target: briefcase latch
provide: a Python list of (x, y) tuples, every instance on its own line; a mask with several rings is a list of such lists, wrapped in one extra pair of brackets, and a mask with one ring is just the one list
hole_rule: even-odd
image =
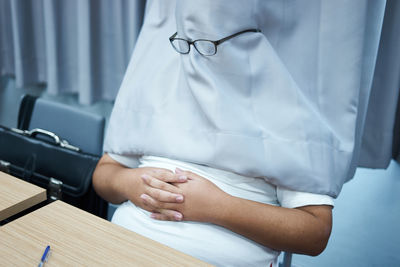
[(63, 182), (54, 178), (51, 177), (49, 182), (48, 189), (48, 193), (50, 201), (61, 200), (62, 198), (62, 186)]

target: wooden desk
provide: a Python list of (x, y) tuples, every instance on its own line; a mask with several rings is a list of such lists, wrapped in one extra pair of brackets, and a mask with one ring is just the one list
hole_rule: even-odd
[(39, 203), (46, 200), (46, 190), (35, 185), (29, 183), (0, 171), (0, 221), (18, 213)]
[(179, 266), (211, 266), (206, 263), (130, 231), (72, 206), (61, 201), (56, 201), (14, 221), (0, 227), (0, 266), (8, 266), (12, 265), (23, 266), (37, 266), (44, 250), (48, 244), (51, 248), (51, 254), (45, 267), (58, 266)]

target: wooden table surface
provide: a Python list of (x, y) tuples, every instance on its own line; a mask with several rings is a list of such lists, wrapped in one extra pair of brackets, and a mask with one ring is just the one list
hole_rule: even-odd
[(48, 205), (0, 227), (0, 266), (8, 266), (12, 265), (23, 266), (37, 266), (47, 245), (51, 246), (51, 253), (45, 267), (58, 266), (177, 266), (211, 266), (206, 263), (128, 230), (60, 201), (56, 201)]
[(46, 200), (46, 190), (35, 185), (29, 183), (0, 171), (0, 221), (18, 213), (39, 203)]

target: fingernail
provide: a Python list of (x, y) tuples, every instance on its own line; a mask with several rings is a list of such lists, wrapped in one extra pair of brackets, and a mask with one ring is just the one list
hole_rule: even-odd
[(183, 201), (183, 196), (182, 195), (178, 195), (176, 198), (176, 201), (180, 201), (179, 202)]
[(176, 166), (175, 173), (179, 174), (184, 172), (183, 171), (183, 170), (177, 167)]
[(156, 219), (156, 214), (153, 213), (149, 216), (153, 219)]
[(142, 177), (141, 178), (146, 181), (150, 178), (148, 175), (144, 174), (140, 176)]
[(178, 221), (182, 220), (182, 215), (180, 213), (176, 213), (174, 216), (174, 218)]
[(181, 182), (183, 182), (187, 180), (187, 177), (184, 175), (180, 176), (179, 175), (178, 180)]
[(146, 198), (148, 197), (144, 194), (140, 195), (140, 198), (144, 200), (148, 199)]

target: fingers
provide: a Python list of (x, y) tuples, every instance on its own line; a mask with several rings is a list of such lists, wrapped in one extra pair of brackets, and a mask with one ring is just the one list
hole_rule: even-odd
[(185, 172), (181, 169), (177, 167), (176, 166), (175, 173), (179, 175), (183, 175), (184, 173)]
[(151, 217), (157, 220), (180, 221), (183, 219), (183, 214), (177, 211), (180, 206), (176, 206), (184, 202), (183, 190), (177, 187), (177, 186), (188, 181), (188, 174), (192, 174), (189, 172), (184, 172), (179, 170), (175, 173), (165, 169), (148, 168), (150, 169), (143, 169), (142, 175), (140, 176), (144, 183), (144, 193), (140, 197), (144, 208), (152, 213)]
[(145, 193), (149, 195), (153, 198), (159, 201), (166, 202), (179, 202), (177, 203), (183, 202), (183, 196), (180, 189), (168, 183), (159, 180), (148, 175), (145, 174), (140, 177), (143, 179), (144, 183), (148, 185), (149, 186), (145, 188)]
[(182, 221), (183, 217), (181, 213), (175, 211), (169, 210), (160, 210), (159, 212), (155, 212), (150, 215), (150, 217), (157, 220), (172, 221)]
[(143, 202), (143, 204), (146, 208), (146, 210), (153, 212), (151, 216), (153, 219), (162, 220), (176, 221), (180, 221), (183, 219), (183, 215), (179, 212), (168, 208), (166, 207), (171, 206), (166, 203), (160, 202), (156, 200), (145, 194), (143, 194), (140, 196)]
[(181, 169), (177, 167), (175, 170), (175, 174), (179, 176), (183, 176), (190, 180), (195, 178), (199, 177), (198, 175), (190, 171), (184, 170)]
[(159, 201), (156, 199), (147, 194), (141, 194), (140, 197), (145, 205), (148, 206), (153, 207), (153, 210), (166, 209), (173, 209), (174, 205), (173, 207), (174, 204), (166, 202)]
[(163, 181), (167, 183), (180, 183), (188, 181), (186, 175), (182, 174), (173, 173), (173, 172), (163, 169), (157, 169), (155, 168), (151, 170), (149, 174), (150, 175), (159, 180)]

